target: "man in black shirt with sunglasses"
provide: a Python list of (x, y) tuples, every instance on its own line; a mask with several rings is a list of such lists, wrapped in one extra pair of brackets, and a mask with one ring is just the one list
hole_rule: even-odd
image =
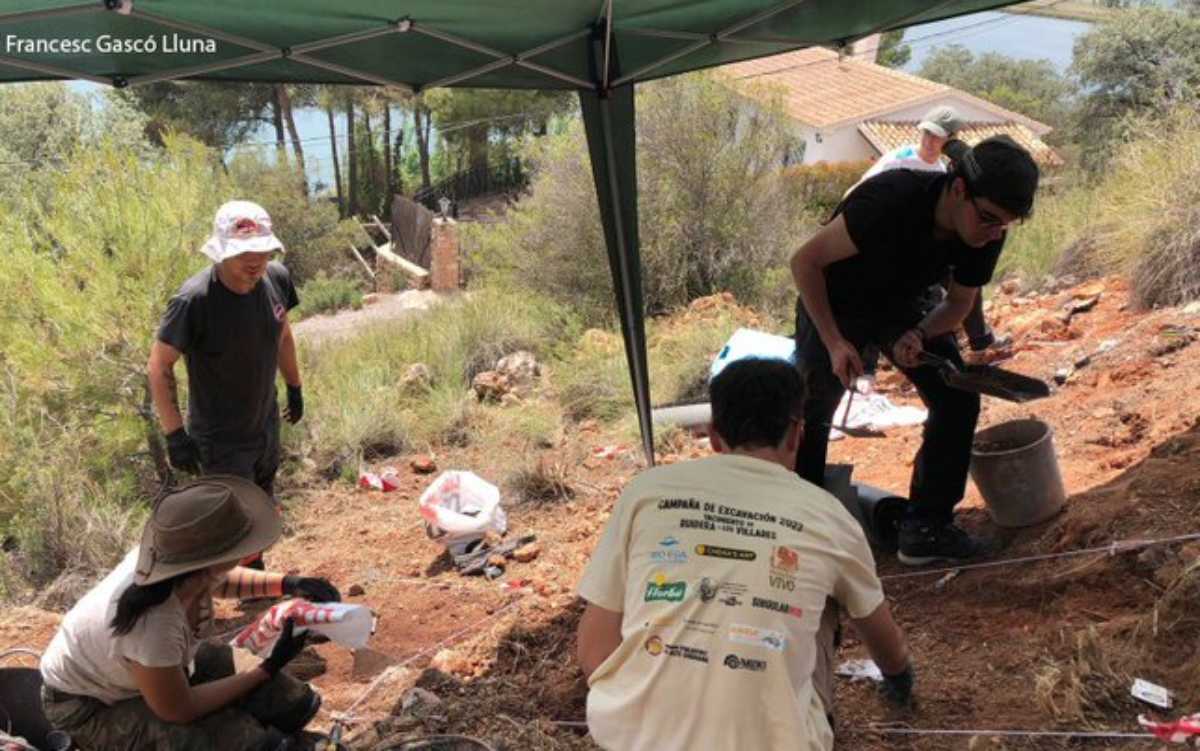
[[(948, 149), (953, 164), (947, 175), (893, 169), (860, 184), (835, 211), (832, 219), (794, 253), (790, 265), (799, 294), (796, 328), (797, 362), (808, 383), (809, 395), (804, 408), (806, 434), (797, 455), (797, 471), (811, 483), (823, 484), (830, 421), (843, 394), (863, 372), (862, 351), (876, 345), (913, 383), (929, 411), (922, 443), (913, 465), (909, 506), (900, 530), (899, 560), (910, 565), (967, 559), (979, 552), (979, 544), (953, 523), (953, 510), (965, 493), (973, 437), (980, 408), (979, 395), (947, 387), (934, 367), (919, 363), (924, 350), (963, 365), (953, 332), (961, 325), (979, 291), (991, 278), (1009, 226), (1031, 214), (1039, 170), (1028, 152), (1006, 136), (996, 136), (969, 148), (959, 142)], [(928, 287), (951, 277), (946, 298), (931, 310), (922, 305)]]

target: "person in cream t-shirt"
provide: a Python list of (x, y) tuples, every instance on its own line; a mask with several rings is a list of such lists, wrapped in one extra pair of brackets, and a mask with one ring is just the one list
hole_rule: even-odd
[(715, 456), (649, 470), (632, 480), (618, 502), (578, 588), (588, 605), (579, 627), (579, 659), (589, 681), (587, 722), (594, 740), (606, 749), (830, 749), (833, 741), (829, 712), (834, 611), (825, 612), (828, 597), (845, 608), (885, 675), (892, 698), (907, 702), (913, 678), (903, 637), (890, 616), (863, 531), (836, 498), (797, 477), (792, 467), (802, 432), (798, 418), (804, 390), (794, 366), (782, 361), (749, 359), (730, 363), (711, 384)]

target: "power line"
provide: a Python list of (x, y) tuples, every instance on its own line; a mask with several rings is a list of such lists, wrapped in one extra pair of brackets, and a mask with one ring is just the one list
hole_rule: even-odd
[[(1008, 23), (1024, 20), (1028, 20), (1029, 16), (1025, 14), (1006, 14), (1002, 17), (986, 19), (964, 26), (931, 33), (926, 35), (901, 42), (911, 48), (926, 46), (930, 40), (937, 39), (948, 36), (956, 36), (966, 32), (970, 34), (978, 34), (980, 28), (986, 27), (991, 28)], [(735, 78), (735, 80), (744, 80), (773, 75), (817, 65), (830, 63), (830, 59), (820, 59), (802, 63), (798, 63), (763, 72), (749, 74)], [(844, 55), (849, 58), (858, 58), (877, 53), (876, 49)], [(1054, 0), (1054, 2), (1047, 4), (1045, 8), (1053, 8), (1067, 0)]]

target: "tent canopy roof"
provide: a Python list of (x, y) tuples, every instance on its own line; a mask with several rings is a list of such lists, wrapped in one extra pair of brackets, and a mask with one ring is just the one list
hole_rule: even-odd
[(415, 91), (444, 86), (576, 90), (579, 94), (610, 267), (646, 457), (654, 462), (638, 234), (633, 83), (820, 44), (846, 43), (869, 34), (1005, 5), (1004, 0), (527, 0), (86, 0), (0, 0), (0, 82), (70, 78), (123, 86), (179, 79), (305, 83), (371, 83)]
[[(178, 78), (235, 81), (340, 83), (375, 83), (417, 90), (440, 86), (535, 89), (602, 89), (814, 45), (847, 42), (868, 34), (1004, 5), (993, 0), (874, 0), (868, 3), (831, 0), (526, 0), (515, 2), (467, 0), (253, 0), (89, 0), (72, 4), (67, 0), (1, 0), (0, 5), (0, 82), (60, 78), (79, 78), (122, 85)], [(612, 34), (604, 36), (605, 46), (620, 49), (621, 72), (606, 79), (591, 57), (590, 36), (603, 33), (610, 18)], [(49, 39), (76, 44), (67, 50), (45, 46)]]

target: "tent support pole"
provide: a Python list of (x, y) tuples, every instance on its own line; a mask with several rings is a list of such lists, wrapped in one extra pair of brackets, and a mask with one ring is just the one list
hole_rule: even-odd
[[(635, 106), (633, 84), (602, 91), (581, 90), (579, 94), (582, 114), (616, 301), (633, 389), (644, 453), (649, 467), (654, 465), (654, 447), (641, 268), (638, 231)], [(605, 58), (605, 46), (601, 28), (591, 39), (592, 77), (598, 81), (602, 80), (600, 68)], [(616, 44), (611, 47), (609, 61), (614, 73), (620, 71)]]

